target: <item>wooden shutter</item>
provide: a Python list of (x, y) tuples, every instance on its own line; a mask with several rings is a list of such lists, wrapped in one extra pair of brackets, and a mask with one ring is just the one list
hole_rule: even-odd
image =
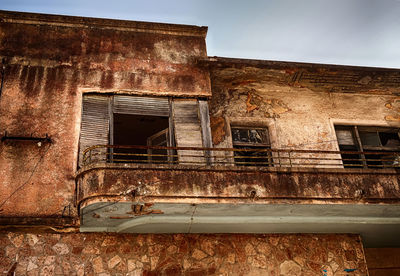
[(337, 138), (338, 140), (338, 144), (341, 145), (355, 145), (354, 142), (352, 130), (339, 129), (337, 130), (336, 131)]
[[(79, 149), (79, 164), (82, 165), (83, 159), (82, 155), (85, 149), (92, 146), (99, 145), (107, 145), (109, 142), (109, 133), (110, 117), (109, 106), (110, 99), (108, 96), (94, 95), (83, 95), (82, 112), (82, 118)], [(108, 160), (106, 155), (108, 149), (102, 148), (96, 150), (92, 156), (92, 161), (101, 160)]]
[(123, 114), (138, 115), (159, 116), (168, 117), (170, 108), (168, 98), (141, 97), (137, 96), (115, 95), (113, 105), (113, 112)]
[[(175, 135), (175, 140), (177, 147), (202, 147), (202, 138), (201, 125), (199, 115), (199, 109), (197, 100), (179, 100), (173, 100), (173, 116)], [(178, 150), (179, 164), (200, 164), (205, 162), (204, 155), (203, 151)]]
[(210, 125), (210, 121), (208, 103), (207, 101), (199, 100), (199, 106), (200, 118), (202, 134), (203, 142), (203, 146), (207, 148), (212, 148), (212, 141)]
[[(209, 110), (208, 106), (208, 102), (203, 100), (199, 100), (199, 110), (201, 127), (202, 133), (203, 147), (209, 148), (213, 148), (212, 140), (210, 124)], [(207, 150), (205, 152), (207, 159), (207, 164), (211, 165), (211, 160), (212, 152)]]

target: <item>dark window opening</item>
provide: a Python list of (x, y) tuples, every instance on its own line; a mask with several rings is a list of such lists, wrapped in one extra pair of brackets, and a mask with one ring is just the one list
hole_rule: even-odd
[[(271, 152), (265, 151), (259, 151), (265, 149), (270, 149), (270, 144), (267, 129), (263, 128), (253, 128), (235, 127), (231, 127), (232, 135), (233, 148), (240, 150), (234, 152), (234, 160), (236, 165), (241, 166), (272, 166), (272, 159)], [(242, 151), (239, 149), (245, 149)]]
[[(162, 146), (175, 147), (174, 134), (174, 126), (172, 116), (172, 99), (165, 97), (148, 97), (125, 95), (83, 94), (82, 113), (82, 119), (79, 146), (79, 165), (86, 164), (93, 162), (118, 162), (122, 163), (126, 162), (153, 163), (178, 161), (171, 155), (176, 155), (176, 152), (171, 150), (147, 149), (146, 146)], [(138, 146), (143, 148), (138, 150)]]
[(390, 133), (380, 132), (379, 135), (379, 137), (381, 141), (382, 146), (387, 147), (397, 147), (397, 149), (400, 145), (400, 142), (398, 133)]
[[(338, 141), (339, 145), (339, 151), (357, 152), (361, 151), (357, 143), (355, 142), (356, 140), (355, 134), (352, 127), (342, 126), (336, 126), (335, 128)], [(353, 154), (349, 153), (349, 154), (342, 153), (341, 155), (343, 164), (345, 168), (362, 168), (363, 166), (361, 155), (357, 154)]]
[[(113, 144), (119, 146), (170, 146), (169, 131), (169, 117), (154, 116), (132, 115), (114, 113), (113, 124)], [(113, 162), (120, 162), (124, 163), (129, 162), (142, 162), (163, 163), (169, 160), (168, 155), (170, 151), (162, 149), (143, 149), (121, 148), (115, 148), (113, 154)]]
[[(340, 151), (352, 151), (365, 152), (362, 154), (341, 153), (344, 167), (361, 168), (378, 168), (392, 167), (398, 163), (398, 157), (395, 155), (379, 154), (379, 153), (399, 151), (400, 147), (399, 129), (395, 128), (373, 127), (351, 126), (335, 126)], [(369, 155), (368, 152), (372, 152)]]

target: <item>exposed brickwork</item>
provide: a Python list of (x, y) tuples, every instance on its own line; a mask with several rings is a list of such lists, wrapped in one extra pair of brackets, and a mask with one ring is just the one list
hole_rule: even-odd
[[(17, 275), (103, 275), (268, 275), (366, 275), (366, 268), (362, 246), (357, 235), (222, 235), (197, 235), (193, 234), (157, 235), (80, 234), (34, 234), (0, 233), (0, 271), (6, 271), (17, 261), (16, 271)], [(346, 273), (344, 269), (355, 269), (353, 273)]]

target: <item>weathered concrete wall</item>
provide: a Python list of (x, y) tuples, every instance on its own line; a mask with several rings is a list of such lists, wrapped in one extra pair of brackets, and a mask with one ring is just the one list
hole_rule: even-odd
[(210, 89), (208, 72), (193, 65), (193, 58), (206, 56), (205, 40), (206, 28), (200, 27), (108, 20), (66, 17), (6, 12), (0, 12), (0, 60), (4, 57), (4, 85), (0, 100), (0, 136), (7, 132), (9, 136), (35, 136), (44, 137), (47, 133), (54, 142), (50, 144), (44, 143), (39, 145), (33, 142), (0, 142), (0, 216), (53, 216), (60, 215), (64, 207), (72, 203), (73, 197), (81, 113), (82, 93), (86, 91), (185, 96), (193, 97), (210, 95)]
[(247, 64), (236, 65), (228, 62), (220, 67), (211, 68), (212, 87), (213, 95), (210, 103), (213, 143), (219, 147), (231, 147), (230, 125), (264, 126), (269, 128), (273, 148), (282, 148), (332, 150), (339, 150), (333, 124), (367, 125), (376, 126), (400, 127), (399, 91), (400, 81), (400, 72), (395, 70), (352, 68), (333, 66), (290, 65), (284, 64), (263, 66)]
[[(59, 97), (64, 89), (75, 95), (79, 90), (94, 91), (119, 91), (168, 95), (210, 96), (208, 71), (194, 66), (194, 59), (206, 56), (205, 36), (207, 28), (202, 27), (110, 20), (30, 14), (2, 12), (0, 53), (7, 63), (6, 73), (7, 79), (16, 78), (22, 94), (34, 97), (46, 92)], [(13, 83), (6, 82), (9, 86)]]
[[(211, 69), (194, 62), (198, 58), (206, 57), (205, 38), (206, 28), (189, 26), (50, 16), (2, 12), (0, 25), (0, 58), (4, 57), (5, 81), (0, 100), (0, 135), (6, 131), (12, 136), (50, 136), (54, 143), (0, 142), (0, 216), (60, 216), (64, 207), (73, 202), (81, 112), (82, 93), (88, 91), (120, 93), (200, 97), (210, 95), (209, 69), (211, 73), (213, 88), (211, 111), (214, 144), (219, 147), (231, 147), (230, 123), (268, 126), (273, 148), (291, 148), (337, 150), (337, 145), (333, 123), (344, 123), (400, 127), (399, 85), (400, 77), (398, 70), (352, 69), (326, 66), (284, 65), (276, 63), (267, 66), (237, 65)], [(353, 183), (338, 180), (335, 176), (319, 177), (316, 173), (303, 182), (310, 183), (309, 192), (302, 185), (304, 176), (261, 174), (254, 177), (245, 172), (225, 174), (240, 182), (220, 182), (223, 173), (215, 172), (209, 176), (216, 183), (222, 183), (228, 187), (209, 187), (221, 192), (228, 197), (239, 191), (237, 195), (251, 193), (255, 187), (262, 195), (268, 194), (263, 182), (279, 183), (270, 194), (317, 196), (333, 195), (349, 197), (368, 184), (366, 192), (375, 197), (398, 198), (398, 177), (381, 175), (375, 178), (354, 176)], [(176, 193), (174, 188), (181, 178), (196, 177), (197, 171), (187, 175), (168, 179), (169, 187), (160, 187), (158, 193)], [(205, 172), (199, 185), (210, 182)], [(320, 183), (328, 179), (333, 184), (327, 187)], [(194, 195), (195, 191), (192, 187), (186, 195)], [(117, 173), (108, 182), (118, 180)], [(131, 180), (120, 183), (130, 186)], [(149, 176), (141, 175), (150, 183)]]
[(103, 234), (34, 234), (0, 233), (0, 271), (7, 271), (17, 262), (15, 273), (19, 275), (83, 275), (142, 275), (297, 275), (367, 275), (367, 270), (362, 246), (358, 235), (195, 235), (125, 235)]
[(205, 169), (193, 170), (176, 169), (166, 170), (158, 170), (142, 168), (113, 168), (110, 164), (109, 168), (99, 168), (84, 172), (78, 178), (78, 200), (93, 200), (93, 196), (100, 201), (107, 200), (106, 196), (116, 196), (121, 195), (120, 201), (127, 196), (128, 201), (132, 201), (131, 194), (126, 191), (136, 191), (135, 195), (143, 200), (152, 202), (157, 200), (182, 202), (189, 198), (194, 203), (219, 202), (239, 203), (284, 203), (289, 200), (293, 200), (299, 203), (315, 203), (319, 200), (321, 204), (331, 202), (338, 203), (364, 203), (368, 202), (381, 203), (398, 203), (400, 196), (399, 176), (392, 170), (392, 174), (379, 172), (372, 173), (361, 173), (361, 170), (353, 170), (353, 172), (344, 172), (340, 170), (321, 170), (317, 172), (312, 169), (303, 169), (299, 170), (293, 169), (245, 171), (220, 170), (214, 171)]

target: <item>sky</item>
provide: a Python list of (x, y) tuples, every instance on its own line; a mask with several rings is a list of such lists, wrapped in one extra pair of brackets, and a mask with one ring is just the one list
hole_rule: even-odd
[(400, 68), (400, 0), (246, 0), (95, 0), (0, 0), (0, 10), (7, 10), (94, 17), (208, 26), (207, 45), (208, 55), (239, 58), (351, 65), (396, 68)]

